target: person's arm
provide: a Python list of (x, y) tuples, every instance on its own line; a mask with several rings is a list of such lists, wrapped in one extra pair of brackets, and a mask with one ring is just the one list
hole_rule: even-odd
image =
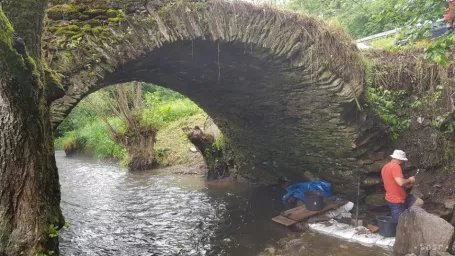
[(403, 174), (402, 171), (401, 167), (398, 166), (392, 170), (392, 174), (394, 178), (394, 179), (398, 185), (403, 187), (404, 186), (408, 184), (411, 184), (415, 182), (415, 177), (411, 177), (407, 179), (405, 179)]
[(394, 177), (394, 178), (396, 182), (399, 186), (406, 186), (404, 185), (415, 183), (415, 177), (413, 176), (411, 177), (407, 179), (406, 179), (402, 177)]

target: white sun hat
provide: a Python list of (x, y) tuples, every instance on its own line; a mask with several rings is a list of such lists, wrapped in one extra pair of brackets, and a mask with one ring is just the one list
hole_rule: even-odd
[(397, 159), (403, 161), (408, 161), (408, 159), (406, 157), (406, 153), (404, 151), (400, 150), (394, 150), (393, 154), (391, 155), (390, 156), (395, 159)]

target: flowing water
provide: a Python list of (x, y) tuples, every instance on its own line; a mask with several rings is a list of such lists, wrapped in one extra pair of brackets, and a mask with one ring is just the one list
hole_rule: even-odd
[[(59, 170), (62, 194), (62, 210), (70, 227), (62, 229), (60, 239), (61, 256), (103, 255), (140, 256), (207, 255), (254, 256), (287, 235), (300, 236), (274, 223), (269, 220), (283, 210), (280, 199), (284, 191), (280, 188), (259, 188), (226, 182), (216, 182), (206, 183), (202, 177), (197, 175), (177, 175), (165, 170), (131, 173), (114, 165), (87, 159), (66, 158), (63, 153), (57, 151), (56, 156)], [(307, 233), (302, 236), (305, 241), (304, 249), (298, 252), (290, 250), (287, 255), (388, 255), (385, 251), (375, 248), (368, 248), (315, 234)]]

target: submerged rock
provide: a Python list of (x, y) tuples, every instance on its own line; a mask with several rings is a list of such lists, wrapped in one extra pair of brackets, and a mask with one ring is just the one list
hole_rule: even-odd
[(305, 247), (302, 245), (305, 243), (303, 239), (294, 239), (287, 242), (287, 244), (285, 246), (286, 249), (294, 248), (295, 247), (301, 246)]
[(450, 223), (435, 215), (430, 214), (421, 208), (413, 206), (401, 215), (398, 223), (396, 239), (394, 247), (394, 255), (405, 255), (408, 253), (412, 253), (419, 255), (428, 250), (428, 255), (435, 256), (440, 252), (444, 252), (448, 249), (454, 233), (454, 227)]

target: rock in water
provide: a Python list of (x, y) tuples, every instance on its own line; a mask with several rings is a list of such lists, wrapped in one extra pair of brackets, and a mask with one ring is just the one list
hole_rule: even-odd
[(400, 256), (409, 253), (413, 253), (420, 256), (421, 252), (429, 249), (429, 255), (434, 256), (438, 255), (438, 252), (444, 252), (448, 249), (454, 233), (454, 228), (451, 224), (439, 217), (426, 212), (426, 211), (419, 207), (412, 207), (401, 215), (399, 221), (397, 228), (396, 240), (394, 246), (394, 255)]
[(286, 243), (285, 248), (288, 249), (293, 248), (298, 246), (302, 246), (305, 243), (303, 239), (293, 239)]

